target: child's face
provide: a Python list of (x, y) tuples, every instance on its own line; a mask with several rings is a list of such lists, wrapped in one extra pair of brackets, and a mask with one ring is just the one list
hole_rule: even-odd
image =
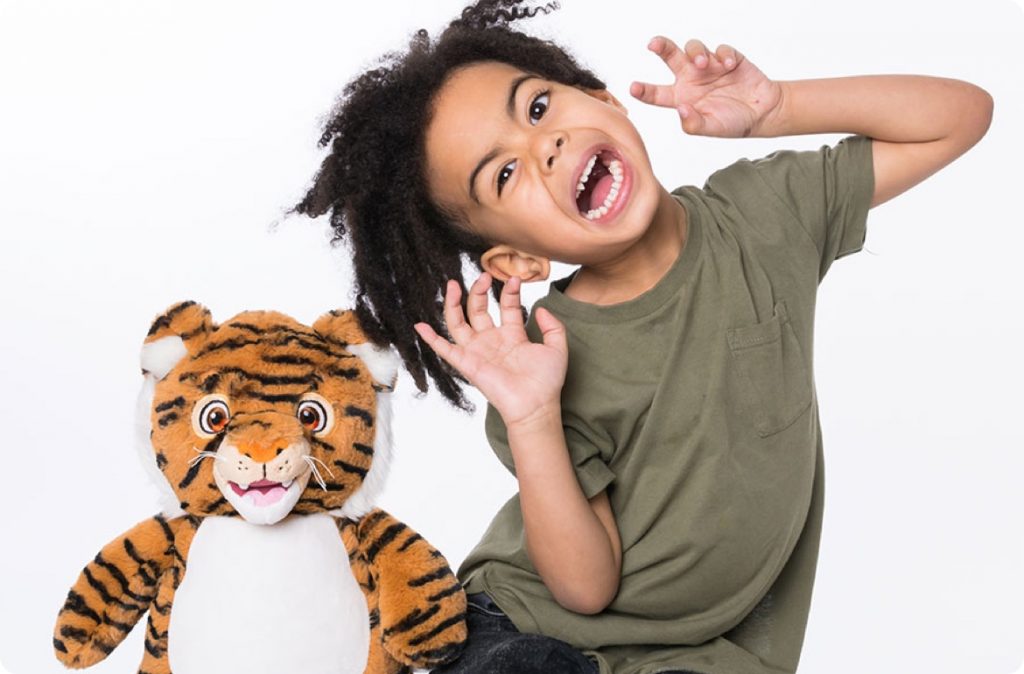
[(425, 135), (429, 191), (436, 202), (461, 214), (478, 235), (528, 255), (575, 264), (592, 265), (615, 259), (640, 238), (649, 227), (658, 204), (660, 188), (653, 175), (645, 147), (621, 104), (606, 91), (587, 91), (534, 77), (504, 63), (483, 62), (455, 71), (435, 97), (432, 120)]

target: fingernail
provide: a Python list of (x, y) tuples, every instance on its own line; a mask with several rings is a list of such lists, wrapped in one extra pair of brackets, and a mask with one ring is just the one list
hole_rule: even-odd
[(727, 58), (725, 61), (725, 66), (728, 67), (732, 67), (734, 64), (734, 60), (731, 58)]

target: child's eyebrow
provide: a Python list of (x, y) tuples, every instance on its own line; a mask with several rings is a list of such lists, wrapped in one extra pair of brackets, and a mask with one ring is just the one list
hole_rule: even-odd
[[(480, 204), (476, 191), (475, 184), (476, 179), (481, 170), (500, 153), (500, 147), (495, 147), (484, 156), (477, 164), (471, 173), (469, 180), (469, 194), (475, 203)], [(523, 74), (512, 81), (510, 85), (506, 106), (506, 111), (509, 118), (514, 120), (515, 114), (515, 106), (517, 94), (520, 87), (525, 81), (537, 78), (537, 76), (530, 74)]]

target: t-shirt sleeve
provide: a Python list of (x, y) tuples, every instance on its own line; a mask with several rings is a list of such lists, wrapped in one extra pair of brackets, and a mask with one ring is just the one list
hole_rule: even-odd
[[(602, 459), (599, 448), (587, 439), (585, 435), (571, 426), (564, 426), (566, 443), (577, 479), (586, 498), (590, 499), (608, 487), (615, 478), (614, 474)], [(488, 405), (485, 423), (486, 434), (491, 447), (500, 460), (511, 473), (515, 474), (514, 464), (507, 437), (507, 429), (496, 409)]]
[(818, 277), (823, 278), (833, 261), (862, 249), (866, 234), (866, 220), (874, 190), (872, 138), (857, 135), (846, 137), (833, 146), (824, 145), (818, 150), (803, 151), (781, 150), (755, 160), (743, 159), (713, 174), (705, 186), (705, 192), (723, 197), (742, 212), (754, 226), (766, 226), (765, 221), (782, 221), (784, 226), (795, 225), (811, 240), (817, 253)]

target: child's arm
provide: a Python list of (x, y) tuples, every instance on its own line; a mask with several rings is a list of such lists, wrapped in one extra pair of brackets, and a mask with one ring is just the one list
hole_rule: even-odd
[(980, 87), (958, 80), (912, 75), (865, 76), (781, 82), (771, 81), (731, 46), (722, 45), (712, 54), (699, 40), (689, 40), (682, 50), (666, 38), (656, 37), (648, 46), (667, 63), (677, 79), (673, 85), (633, 84), (631, 94), (645, 102), (679, 110), (684, 131), (691, 134), (731, 137), (754, 136), (764, 137), (835, 132), (860, 134), (872, 138), (875, 188), (871, 206), (879, 205), (912, 187), (945, 166), (972, 147), (988, 130), (994, 105), (991, 96)]
[(520, 489), (520, 500), (529, 557), (558, 604), (580, 613), (597, 613), (610, 603), (617, 591), (621, 573), (621, 544), (608, 500), (604, 491), (588, 501), (576, 477), (565, 440), (559, 400), (567, 366), (567, 346), (564, 325), (543, 309), (537, 310), (537, 322), (543, 333), (543, 344), (530, 343), (524, 330), (519, 293), (520, 280), (514, 277), (505, 284), (500, 300), (501, 326), (495, 326), (487, 312), (490, 275), (485, 273), (470, 288), (465, 317), (461, 309), (459, 284), (449, 281), (445, 299), (445, 321), (454, 344), (437, 335), (427, 324), (417, 324), (416, 330), (433, 350), (477, 387), (500, 413), (505, 424)]

